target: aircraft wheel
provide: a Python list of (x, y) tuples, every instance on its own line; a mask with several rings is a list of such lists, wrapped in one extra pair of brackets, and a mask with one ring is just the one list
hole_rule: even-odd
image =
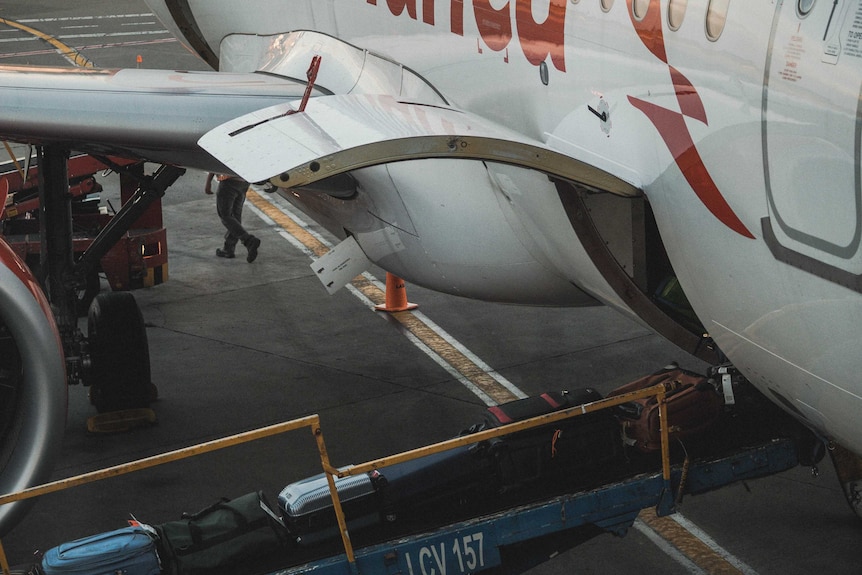
[(151, 379), (148, 345), (146, 331), (141, 313), (133, 296), (127, 292), (106, 292), (95, 296), (88, 315), (88, 341), (91, 364), (84, 382), (90, 389), (90, 400), (99, 413), (104, 412), (148, 407), (155, 395)]

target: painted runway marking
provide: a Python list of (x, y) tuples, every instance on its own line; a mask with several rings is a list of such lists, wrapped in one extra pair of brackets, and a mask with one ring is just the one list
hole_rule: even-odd
[(668, 517), (677, 523), (700, 540), (713, 551), (735, 567), (740, 572), (746, 575), (757, 575), (756, 571), (738, 558), (730, 554), (701, 529), (689, 520), (682, 514), (678, 512)]
[(18, 29), (52, 45), (60, 55), (74, 66), (83, 67), (93, 67), (93, 63), (75, 49), (65, 44), (59, 40), (38, 30), (27, 25), (16, 22), (8, 19), (0, 18), (0, 23)]
[(674, 547), (670, 550), (661, 548), (673, 558), (675, 552), (681, 553), (695, 568), (689, 572), (722, 575), (756, 575), (756, 571), (721, 547), (710, 537), (698, 527), (678, 513), (665, 517), (658, 517), (653, 509), (645, 509), (639, 514), (636, 527), (641, 532), (646, 534), (645, 530), (650, 530)]
[(79, 21), (117, 20), (118, 19), (141, 18), (153, 18), (155, 14), (149, 13), (118, 14), (110, 15), (95, 15), (81, 16), (59, 17), (49, 17), (22, 19), (18, 22), (27, 23), (39, 23), (56, 22)]
[[(1, 32), (22, 32), (27, 35), (0, 39), (0, 43), (16, 43), (42, 41), (54, 46), (54, 50), (41, 50), (21, 51), (3, 54), (0, 59), (27, 57), (58, 53), (74, 66), (83, 67), (94, 67), (94, 63), (83, 55), (82, 51), (119, 47), (163, 43), (174, 43), (178, 41), (154, 19), (152, 13), (124, 14), (101, 16), (86, 16), (55, 18), (42, 18), (24, 19), (16, 21), (0, 18), (0, 24), (5, 24), (12, 29)], [(120, 21), (120, 26), (125, 27), (160, 26), (153, 30), (139, 30), (119, 32), (96, 32), (58, 35), (52, 36), (29, 25), (32, 24), (57, 23), (67, 23), (71, 24), (62, 26), (63, 30), (98, 28), (101, 20), (108, 21)], [(161, 38), (93, 44), (74, 48), (64, 42), (74, 40), (95, 39), (132, 38), (136, 36), (163, 36)], [(142, 19), (146, 20), (135, 22), (122, 22), (123, 19)]]
[[(411, 340), (414, 344), (421, 343), (420, 349), (449, 372), (487, 405), (493, 405), (515, 399), (526, 397), (526, 395), (461, 345), (452, 337), (422, 314), (414, 310), (387, 314)], [(277, 205), (272, 199), (251, 190), (247, 197), (252, 206), (296, 239), (292, 244), (316, 259), (329, 251), (332, 246), (328, 240), (308, 229), (296, 214), (290, 213), (285, 206)], [(385, 303), (385, 287), (374, 277), (366, 273), (355, 278), (348, 288), (355, 295), (361, 294), (363, 300), (369, 308)]]
[(98, 32), (82, 34), (67, 34), (59, 35), (58, 38), (65, 40), (72, 40), (94, 38), (111, 38), (137, 36), (147, 36), (154, 35), (165, 36), (171, 34), (166, 30), (140, 30), (138, 31), (116, 32)]
[(641, 519), (636, 519), (632, 527), (647, 538), (663, 552), (685, 569), (689, 575), (705, 575), (708, 573), (692, 561), (673, 544), (663, 536), (648, 526)]
[[(11, 21), (0, 18), (0, 23), (6, 23), (18, 29), (33, 35), (11, 38), (6, 38), (0, 39), (1, 43), (10, 43), (44, 41), (54, 44), (56, 42), (71, 40), (95, 38), (124, 38), (138, 36), (168, 36), (170, 33), (166, 30), (146, 30), (119, 32), (98, 32), (75, 34), (65, 34), (55, 37), (42, 33), (35, 29), (27, 27), (22, 28), (13, 25)], [(172, 37), (166, 38), (162, 41), (178, 42)], [(88, 46), (83, 46), (79, 49), (86, 49)], [(70, 50), (75, 50), (74, 48), (66, 47)]]

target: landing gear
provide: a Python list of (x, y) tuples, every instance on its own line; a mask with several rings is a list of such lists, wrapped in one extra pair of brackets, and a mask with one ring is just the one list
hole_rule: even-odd
[(76, 312), (79, 317), (83, 317), (87, 315), (87, 311), (95, 298), (99, 293), (101, 288), (101, 281), (98, 273), (94, 270), (89, 270), (81, 285), (76, 286)]
[[(132, 168), (118, 165), (106, 158), (97, 159), (139, 184), (135, 193), (125, 201), (122, 208), (100, 231), (80, 257), (74, 257), (71, 213), (67, 164), (69, 151), (52, 145), (39, 148), (40, 202), (40, 224), (43, 246), (39, 263), (40, 275), (54, 312), (65, 353), (69, 383), (82, 383), (90, 387), (90, 400), (100, 413), (146, 408), (158, 393), (150, 380), (150, 368), (147, 338), (142, 316), (133, 296), (127, 292), (110, 292), (99, 294), (99, 263), (125, 234), (186, 170), (172, 166), (161, 166), (152, 176), (145, 176), (141, 166)], [(85, 337), (78, 328), (78, 316), (88, 309), (88, 332)]]
[(89, 387), (90, 401), (100, 413), (148, 407), (157, 394), (155, 387), (151, 382), (149, 355), (146, 331), (142, 316), (134, 297), (129, 292), (106, 292), (95, 296), (88, 315), (88, 344), (90, 360), (90, 368), (84, 372), (83, 383)]

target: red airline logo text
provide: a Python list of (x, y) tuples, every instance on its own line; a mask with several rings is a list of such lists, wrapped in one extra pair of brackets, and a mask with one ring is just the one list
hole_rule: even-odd
[[(492, 6), (491, 0), (473, 0), (471, 15), (464, 0), (440, 0), (450, 3), (450, 32), (463, 37), (465, 17), (472, 17), (482, 39), (488, 48), (495, 51), (502, 51), (508, 48), (511, 42), (516, 38), (528, 61), (537, 66), (549, 58), (559, 71), (566, 71), (564, 30), (568, 0), (550, 0), (546, 19), (537, 22), (533, 14), (533, 0), (507, 0), (499, 9)], [(385, 3), (394, 16), (405, 14), (416, 21), (419, 17), (417, 4), (420, 0), (365, 0), (369, 4), (376, 5)], [(430, 25), (436, 25), (435, 14), (435, 0), (421, 0), (422, 21)]]

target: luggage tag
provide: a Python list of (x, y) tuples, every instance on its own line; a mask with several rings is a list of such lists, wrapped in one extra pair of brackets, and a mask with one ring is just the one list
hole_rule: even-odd
[(732, 374), (727, 366), (722, 366), (717, 369), (717, 373), (721, 375), (721, 384), (725, 405), (735, 405), (735, 397), (732, 386)]
[(155, 528), (147, 524), (140, 522), (134, 515), (130, 513), (130, 519), (127, 520), (128, 524), (133, 527), (137, 527), (142, 529), (155, 539), (159, 539), (158, 534)]

